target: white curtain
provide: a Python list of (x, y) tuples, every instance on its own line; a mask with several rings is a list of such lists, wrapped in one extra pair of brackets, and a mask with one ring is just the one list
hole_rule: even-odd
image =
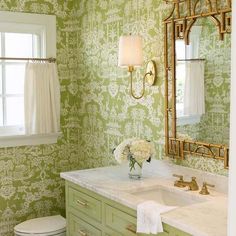
[(200, 116), (204, 114), (205, 114), (205, 104), (204, 73), (204, 61), (188, 61), (190, 62), (186, 62), (186, 76), (185, 80), (184, 99), (184, 115), (189, 116), (199, 115)]
[(186, 52), (186, 58), (199, 58), (200, 41), (202, 30), (202, 26), (192, 26), (190, 36), (190, 45), (187, 45)]
[(57, 68), (55, 63), (43, 62), (35, 62), (31, 63), (27, 63), (25, 73), (24, 99), (25, 103), (25, 133), (29, 135), (36, 134), (45, 134), (56, 133), (60, 131), (60, 87), (57, 72)]

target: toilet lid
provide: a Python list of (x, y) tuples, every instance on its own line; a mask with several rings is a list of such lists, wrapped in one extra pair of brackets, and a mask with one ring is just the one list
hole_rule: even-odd
[(14, 227), (15, 232), (29, 234), (43, 234), (48, 233), (46, 234), (53, 233), (64, 230), (65, 232), (66, 225), (66, 221), (62, 216), (58, 215), (54, 216), (51, 216), (39, 218), (28, 220), (17, 225)]

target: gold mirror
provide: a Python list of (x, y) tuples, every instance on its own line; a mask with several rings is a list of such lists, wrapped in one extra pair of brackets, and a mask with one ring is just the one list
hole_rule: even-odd
[(200, 4), (200, 1), (194, 1), (178, 1), (172, 2), (173, 6), (171, 14), (165, 21), (165, 66), (166, 70), (165, 95), (165, 112), (166, 154), (177, 159), (182, 159), (186, 158), (186, 154), (190, 154), (223, 160), (225, 168), (228, 168), (229, 123), (230, 103), (230, 93), (231, 39), (231, 1), (207, 1), (209, 4)]

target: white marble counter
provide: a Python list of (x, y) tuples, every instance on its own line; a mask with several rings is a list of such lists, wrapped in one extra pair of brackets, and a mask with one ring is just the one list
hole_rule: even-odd
[[(132, 193), (142, 189), (151, 189), (158, 185), (167, 187), (171, 191), (183, 191), (189, 198), (202, 200), (202, 202), (178, 208), (169, 212), (162, 214), (162, 221), (170, 225), (193, 235), (194, 236), (227, 236), (227, 181), (228, 181), (227, 177), (219, 176), (192, 169), (174, 165), (164, 161), (158, 161), (154, 160), (153, 162), (144, 166), (143, 177), (141, 180), (131, 180), (128, 176), (128, 166), (117, 166), (100, 168), (61, 173), (61, 177), (65, 179), (97, 193), (105, 197), (125, 205), (133, 209), (136, 209), (138, 204), (144, 200), (132, 194)], [(174, 178), (172, 177), (172, 173), (184, 175), (185, 180), (189, 180), (190, 176), (196, 176), (200, 189), (203, 181), (205, 181), (216, 185), (215, 190), (210, 189), (210, 195), (206, 196), (201, 195), (197, 192), (189, 191), (185, 189), (179, 189), (173, 186)]]

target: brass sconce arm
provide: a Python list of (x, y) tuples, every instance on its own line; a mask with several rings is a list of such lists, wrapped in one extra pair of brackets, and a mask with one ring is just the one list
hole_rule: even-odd
[(154, 84), (156, 76), (156, 65), (154, 61), (153, 60), (149, 61), (146, 68), (146, 72), (143, 78), (143, 88), (140, 96), (135, 96), (134, 92), (133, 91), (133, 77), (134, 67), (142, 66), (143, 62), (142, 40), (142, 37), (137, 35), (130, 35), (128, 36), (121, 36), (119, 42), (119, 51), (118, 62), (118, 66), (128, 68), (129, 74), (130, 72), (131, 82), (131, 96), (136, 99), (139, 99), (143, 97), (145, 92), (145, 85), (146, 81), (151, 87)]
[(136, 96), (134, 93), (133, 88), (133, 78), (134, 66), (130, 66), (128, 67), (128, 71), (130, 74), (130, 84), (131, 82), (130, 90), (131, 96), (136, 99), (140, 99), (144, 96), (145, 90), (145, 84), (148, 83), (148, 85), (152, 86), (154, 84), (156, 76), (156, 66), (154, 61), (149, 61), (147, 65), (146, 73), (145, 74), (143, 78), (143, 87), (142, 92), (140, 96)]

